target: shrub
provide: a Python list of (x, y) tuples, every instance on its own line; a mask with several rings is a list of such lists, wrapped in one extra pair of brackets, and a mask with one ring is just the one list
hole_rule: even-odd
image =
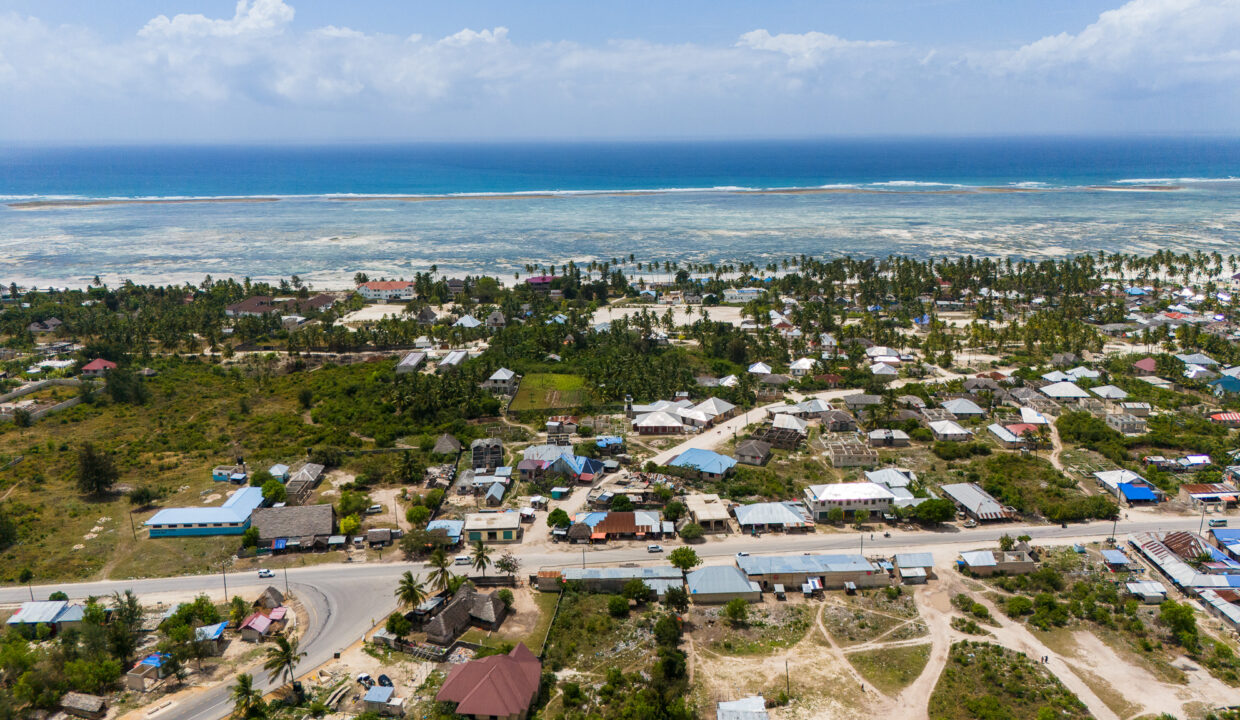
[(513, 592), (507, 588), (502, 588), (497, 593), (498, 598), (502, 601), (506, 608), (511, 608), (515, 600)]
[(704, 534), (704, 529), (697, 523), (691, 522), (684, 525), (679, 532), (681, 538), (685, 540), (696, 540), (702, 538)]
[(625, 618), (629, 613), (629, 600), (623, 596), (614, 595), (608, 598), (608, 610), (610, 615), (617, 618)]
[(1022, 596), (1015, 596), (1007, 599), (1004, 610), (1006, 614), (1011, 617), (1018, 617), (1031, 614), (1033, 613), (1033, 603), (1029, 598)]

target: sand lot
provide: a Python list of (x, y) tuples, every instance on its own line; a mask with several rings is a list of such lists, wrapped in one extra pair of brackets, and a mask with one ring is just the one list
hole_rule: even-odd
[(726, 322), (738, 327), (741, 323), (741, 308), (730, 306), (714, 306), (710, 307), (677, 305), (677, 306), (648, 304), (619, 307), (609, 306), (600, 308), (593, 314), (592, 321), (594, 325), (640, 314), (644, 311), (654, 313), (661, 319), (671, 308), (673, 312), (674, 322), (678, 325), (691, 324), (699, 319), (703, 308), (711, 320), (718, 322)]

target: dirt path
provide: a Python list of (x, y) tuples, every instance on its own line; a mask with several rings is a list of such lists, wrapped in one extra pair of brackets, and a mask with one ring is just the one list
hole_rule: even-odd
[[(948, 660), (951, 646), (961, 635), (950, 627), (951, 607), (950, 599), (954, 589), (948, 582), (940, 580), (931, 585), (924, 585), (915, 590), (913, 597), (929, 633), (930, 651), (927, 663), (920, 676), (896, 697), (896, 712), (891, 720), (924, 720), (927, 716), (928, 703)], [(926, 638), (917, 639), (924, 643)]]
[(986, 628), (995, 636), (998, 643), (1012, 650), (1023, 653), (1035, 661), (1044, 656), (1050, 658), (1045, 667), (1084, 703), (1091, 714), (1099, 720), (1120, 720), (1119, 716), (1077, 675), (1070, 663), (1035, 637), (1023, 624), (1014, 623), (984, 596), (974, 596), (975, 600), (986, 606), (999, 626)]
[(1061, 460), (1060, 456), (1064, 449), (1063, 444), (1056, 426), (1054, 423), (1047, 423), (1052, 444), (1052, 451), (1049, 456), (1049, 461), (1055, 469), (1062, 473), (1067, 474)]

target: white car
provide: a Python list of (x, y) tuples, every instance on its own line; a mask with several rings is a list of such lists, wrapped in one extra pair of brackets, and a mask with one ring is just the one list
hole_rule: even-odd
[(664, 551), (661, 545), (655, 544), (649, 544), (647, 548), (648, 553), (660, 553)]
[(454, 564), (460, 566), (467, 565), (471, 565), (471, 560), (469, 556), (465, 555), (459, 555), (455, 557)]
[(258, 574), (259, 578), (270, 578), (274, 577), (273, 571), (269, 569), (259, 569)]

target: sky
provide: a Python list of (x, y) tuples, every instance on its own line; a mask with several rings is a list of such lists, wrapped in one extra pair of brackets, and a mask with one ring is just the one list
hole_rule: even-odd
[(310, 142), (740, 138), (899, 135), (1023, 135), (1240, 134), (1240, 0), (1037, 0), (841, 0), (744, 2), (729, 0), (586, 2), (580, 0), (444, 2), (421, 0), (169, 0), (0, 0), (0, 143), (223, 142)]

